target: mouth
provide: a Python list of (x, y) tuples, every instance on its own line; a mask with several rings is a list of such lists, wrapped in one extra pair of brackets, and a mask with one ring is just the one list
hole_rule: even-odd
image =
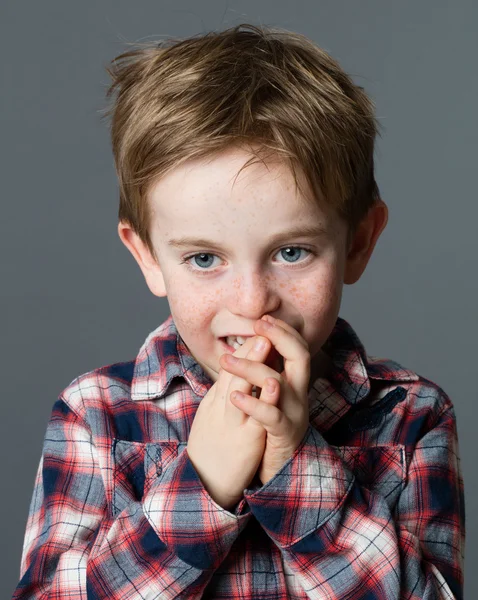
[(229, 353), (233, 353), (237, 350), (236, 349), (229, 345), (228, 345), (225, 337), (220, 337), (219, 339), (225, 350)]

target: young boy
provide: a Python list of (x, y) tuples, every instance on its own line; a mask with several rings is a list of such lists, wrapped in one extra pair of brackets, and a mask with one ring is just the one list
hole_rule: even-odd
[(371, 101), (330, 56), (299, 34), (242, 24), (231, 29), (128, 51), (112, 62), (112, 141), (120, 188), (119, 237), (134, 256), (153, 295), (168, 298), (171, 315), (147, 337), (136, 359), (99, 368), (78, 377), (59, 395), (48, 426), (27, 524), (19, 582), (13, 598), (132, 598), (300, 598), (329, 599), (462, 598), (464, 533), (463, 483), (459, 463), (455, 415), (450, 397), (437, 385), (393, 361), (369, 356), (351, 326), (338, 316), (343, 287), (360, 279), (389, 215), (374, 180), (373, 155), (377, 127)]

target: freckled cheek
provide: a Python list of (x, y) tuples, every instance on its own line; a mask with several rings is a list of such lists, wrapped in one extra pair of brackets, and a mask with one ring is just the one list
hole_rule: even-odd
[(307, 297), (297, 309), (301, 314), (303, 321), (303, 330), (300, 332), (309, 345), (309, 350), (312, 356), (321, 348), (330, 334), (335, 324), (340, 309), (341, 299), (341, 289), (340, 282), (336, 279), (332, 278), (326, 282), (321, 281), (319, 285), (307, 290)]
[(340, 298), (341, 292), (341, 287), (340, 280), (335, 273), (323, 272), (312, 277), (295, 282), (287, 287), (287, 292), (290, 296), (296, 308), (305, 314), (311, 311), (315, 313), (319, 312), (331, 304), (335, 304)]
[(205, 330), (207, 330), (212, 319), (217, 312), (219, 303), (215, 294), (209, 295), (191, 290), (191, 286), (182, 286), (178, 285), (173, 289), (170, 288), (168, 292), (168, 300), (173, 317), (178, 327), (189, 332), (189, 336), (203, 335)]

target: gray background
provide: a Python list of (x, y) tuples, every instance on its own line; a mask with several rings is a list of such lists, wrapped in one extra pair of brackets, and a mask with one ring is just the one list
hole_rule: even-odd
[(2, 530), (0, 597), (9, 598), (17, 582), (26, 519), (47, 421), (58, 394), (78, 375), (103, 365), (134, 358), (147, 335), (169, 315), (168, 301), (151, 295), (139, 269), (117, 234), (117, 188), (107, 126), (99, 119), (109, 78), (103, 67), (130, 42), (153, 40), (167, 35), (186, 36), (247, 22), (280, 27), (303, 33), (330, 52), (374, 100), (384, 130), (376, 151), (376, 178), (390, 212), (388, 224), (359, 283), (345, 287), (341, 315), (352, 324), (371, 355), (390, 357), (437, 383), (452, 397), (456, 410), (465, 483), (467, 519), (466, 598), (477, 598), (477, 500), (476, 439), (477, 241), (477, 115), (478, 4), (471, 1), (316, 0), (307, 2), (253, 1), (101, 1), (3, 0), (0, 11), (1, 111), (1, 378), (3, 399), (1, 449), (3, 476), (1, 498)]

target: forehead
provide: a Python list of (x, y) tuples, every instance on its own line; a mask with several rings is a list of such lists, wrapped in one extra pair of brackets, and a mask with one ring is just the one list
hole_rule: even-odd
[(318, 204), (301, 170), (297, 174), (302, 188), (296, 186), (292, 170), (285, 162), (271, 159), (265, 163), (258, 161), (241, 168), (255, 156), (245, 150), (234, 148), (211, 157), (188, 161), (171, 171), (152, 186), (149, 195), (154, 220), (163, 235), (174, 229), (178, 232), (191, 234), (198, 233), (198, 224), (202, 230), (218, 229), (224, 233), (228, 228), (263, 226), (265, 220), (271, 227), (296, 224), (311, 225), (312, 220), (326, 227), (334, 219), (331, 210)]

